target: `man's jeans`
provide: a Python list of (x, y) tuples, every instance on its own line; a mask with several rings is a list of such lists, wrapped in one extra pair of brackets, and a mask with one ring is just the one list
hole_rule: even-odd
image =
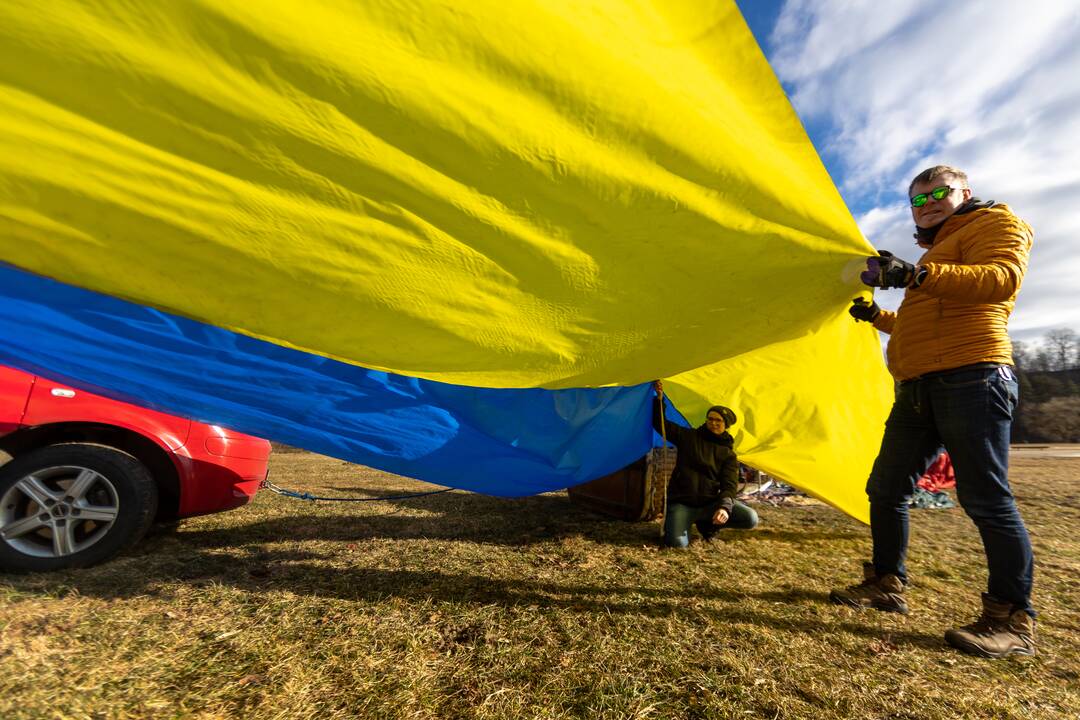
[(665, 543), (668, 547), (685, 548), (689, 545), (689, 531), (691, 524), (696, 524), (703, 537), (709, 538), (718, 531), (724, 529), (753, 529), (758, 523), (757, 513), (750, 507), (740, 502), (735, 501), (727, 523), (721, 526), (713, 525), (712, 517), (720, 506), (719, 502), (700, 507), (694, 507), (676, 503), (668, 503), (664, 524), (664, 533)]
[(954, 464), (958, 501), (979, 529), (989, 565), (988, 594), (1035, 615), (1030, 603), (1033, 578), (1033, 556), (1029, 536), (1018, 511), (1008, 483), (1008, 451), (1012, 415), (1018, 400), (1018, 383), (1009, 367), (969, 367), (899, 384), (878, 456), (867, 484), (873, 542), (873, 564), (878, 575), (893, 573), (906, 581), (905, 559), (909, 534), (908, 503), (917, 481), (944, 445)]

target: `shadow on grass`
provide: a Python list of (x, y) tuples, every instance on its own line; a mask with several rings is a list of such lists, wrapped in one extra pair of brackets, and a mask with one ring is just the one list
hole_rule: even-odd
[[(629, 573), (644, 578), (640, 584), (610, 581), (578, 582), (582, 570), (560, 555), (558, 546), (537, 548), (534, 556), (522, 558), (517, 577), (509, 579), (458, 571), (451, 562), (424, 570), (341, 565), (353, 558), (360, 563), (370, 560), (364, 549), (352, 556), (349, 545), (366, 540), (451, 540), (482, 545), (526, 546), (572, 536), (587, 538), (597, 545), (644, 546), (657, 545), (658, 524), (622, 523), (591, 514), (559, 496), (541, 496), (510, 500), (477, 495), (454, 494), (423, 499), (428, 515), (296, 515), (266, 519), (241, 526), (183, 531), (148, 538), (134, 556), (92, 569), (22, 577), (13, 583), (25, 591), (52, 595), (75, 591), (81, 595), (114, 598), (170, 596), (178, 585), (227, 587), (253, 594), (289, 592), (299, 595), (375, 603), (391, 598), (474, 606), (536, 607), (571, 613), (624, 615), (655, 618), (712, 616), (726, 625), (756, 626), (803, 634), (846, 633), (928, 648), (942, 647), (939, 636), (880, 629), (871, 615), (860, 622), (851, 610), (830, 606), (826, 593), (784, 588), (754, 592), (703, 581), (658, 586), (633, 558), (613, 557), (612, 564), (630, 563)], [(752, 532), (733, 532), (716, 543), (720, 553), (727, 544), (764, 541), (801, 543), (859, 537), (848, 530), (793, 530), (765, 527)], [(565, 579), (541, 580), (534, 575), (566, 570)], [(775, 613), (778, 603), (796, 612)], [(343, 543), (346, 547), (318, 545), (325, 541)], [(419, 506), (419, 500), (398, 501), (404, 505)]]
[[(638, 547), (659, 544), (659, 523), (624, 522), (594, 513), (575, 504), (563, 495), (544, 495), (519, 498), (502, 498), (468, 493), (448, 493), (426, 497), (383, 502), (396, 510), (380, 514), (321, 514), (330, 504), (318, 506), (320, 513), (298, 514), (258, 521), (241, 526), (183, 532), (184, 543), (202, 547), (224, 547), (284, 540), (359, 541), (377, 539), (421, 540), (452, 540), (509, 546), (524, 546), (572, 537), (579, 537), (605, 545)], [(792, 530), (763, 526), (751, 533), (733, 531), (722, 535), (721, 543), (765, 540), (803, 544), (814, 541), (861, 539), (863, 535), (852, 530), (807, 528)], [(423, 511), (424, 515), (404, 514), (400, 510)], [(306, 507), (298, 501), (298, 510)]]
[[(835, 619), (815, 617), (828, 595), (794, 588), (753, 593), (702, 582), (666, 587), (599, 582), (574, 583), (578, 569), (559, 554), (559, 546), (543, 547), (566, 538), (580, 538), (598, 546), (637, 548), (659, 546), (659, 524), (623, 522), (592, 513), (559, 494), (506, 498), (456, 492), (417, 498), (381, 501), (393, 509), (383, 513), (347, 512), (347, 504), (310, 506), (297, 501), (297, 514), (264, 518), (242, 525), (186, 530), (182, 527), (150, 534), (132, 557), (92, 569), (25, 577), (14, 583), (34, 592), (53, 594), (75, 589), (80, 595), (110, 598), (128, 598), (169, 593), (162, 586), (175, 585), (232, 587), (249, 593), (287, 592), (373, 603), (389, 598), (477, 605), (532, 606), (577, 613), (612, 613), (657, 618), (714, 614), (725, 622), (810, 634), (846, 632), (937, 648), (939, 639), (914, 633), (899, 636), (866, 624), (840, 620), (849, 611), (838, 609)], [(407, 541), (449, 541), (518, 548), (536, 546), (535, 556), (521, 560), (526, 568), (513, 580), (457, 571), (450, 563), (426, 570), (342, 567), (342, 560), (366, 561), (364, 550), (349, 556), (351, 544), (378, 540)], [(836, 527), (768, 527), (767, 522), (755, 531), (722, 533), (713, 543), (722, 554), (726, 546), (769, 542), (799, 544), (863, 538), (855, 529)], [(779, 603), (808, 608), (796, 622), (754, 608)], [(567, 581), (541, 581), (529, 576), (531, 567), (539, 572), (567, 569)], [(702, 610), (698, 600), (721, 604), (720, 609)], [(347, 547), (319, 545), (340, 542)], [(675, 559), (681, 551), (668, 550)], [(416, 552), (403, 545), (403, 553)]]
[[(299, 595), (377, 604), (390, 598), (420, 602), (442, 602), (468, 606), (533, 607), (571, 613), (690, 619), (710, 615), (730, 630), (737, 626), (762, 627), (780, 631), (813, 635), (844, 633), (929, 649), (944, 647), (940, 636), (878, 627), (876, 616), (830, 605), (826, 594), (799, 589), (748, 592), (700, 583), (678, 589), (601, 583), (558, 582), (520, 578), (509, 580), (483, 575), (420, 570), (326, 566), (326, 555), (298, 550), (263, 550), (252, 553), (197, 553), (138, 567), (139, 572), (113, 564), (96, 570), (72, 571), (55, 576), (33, 575), (32, 590), (49, 596), (74, 591), (83, 596), (119, 599), (167, 595), (173, 592), (161, 585), (180, 583), (195, 587), (227, 587), (253, 594), (288, 592)], [(768, 608), (779, 603), (806, 610), (779, 618)], [(713, 608), (702, 607), (701, 601), (715, 603)]]

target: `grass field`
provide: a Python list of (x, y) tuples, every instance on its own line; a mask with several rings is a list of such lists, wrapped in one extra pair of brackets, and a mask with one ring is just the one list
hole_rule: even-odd
[[(194, 520), (148, 538), (135, 552), (100, 567), (51, 575), (0, 575), (0, 717), (7, 718), (574, 718), (1080, 718), (1080, 458), (1014, 457), (1012, 480), (1036, 547), (1040, 655), (994, 662), (957, 654), (942, 643), (943, 629), (974, 618), (985, 577), (977, 534), (960, 510), (914, 510), (908, 618), (828, 605), (829, 588), (856, 580), (869, 548), (867, 529), (824, 505), (759, 506), (760, 529), (675, 552), (657, 549), (658, 525), (604, 521), (572, 505), (563, 493), (511, 501), (457, 492), (404, 501), (316, 505), (261, 493), (251, 507)], [(272, 478), (280, 485), (320, 492), (390, 494), (427, 488), (422, 484), (307, 453), (278, 453), (272, 460)]]

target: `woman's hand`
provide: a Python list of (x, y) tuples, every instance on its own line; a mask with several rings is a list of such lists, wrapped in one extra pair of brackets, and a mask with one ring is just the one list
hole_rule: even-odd
[(729, 512), (725, 509), (722, 508), (717, 510), (712, 519), (713, 524), (720, 526), (724, 525), (728, 522), (729, 518)]

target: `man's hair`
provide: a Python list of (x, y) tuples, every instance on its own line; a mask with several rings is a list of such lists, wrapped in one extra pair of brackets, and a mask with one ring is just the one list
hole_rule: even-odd
[(966, 173), (956, 167), (944, 165), (938, 165), (928, 168), (921, 172), (913, 179), (909, 185), (909, 196), (915, 184), (924, 183), (928, 183), (942, 176), (947, 175), (953, 176), (960, 184), (960, 188), (970, 188)]

